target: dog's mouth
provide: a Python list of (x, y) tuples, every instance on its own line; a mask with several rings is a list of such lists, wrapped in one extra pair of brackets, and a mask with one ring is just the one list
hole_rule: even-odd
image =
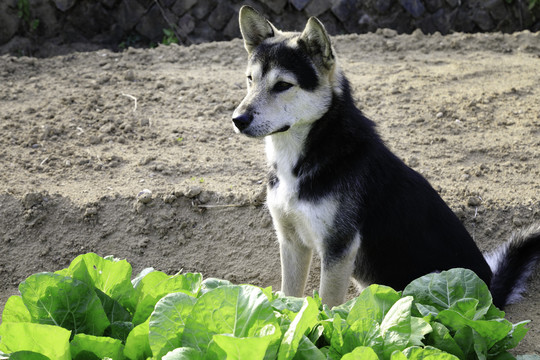
[(290, 129), (290, 126), (288, 125), (285, 126), (271, 133), (270, 135), (274, 135), (275, 134), (284, 132)]

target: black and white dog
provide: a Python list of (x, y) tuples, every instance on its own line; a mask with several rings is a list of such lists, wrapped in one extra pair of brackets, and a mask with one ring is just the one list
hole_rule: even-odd
[(282, 267), (282, 290), (286, 295), (303, 296), (313, 249), (321, 258), (320, 296), (329, 307), (344, 302), (351, 275), (362, 287), (376, 282), (401, 290), (413, 279), (429, 273), (459, 267), (471, 269), (489, 285), (496, 305), (502, 307), (518, 298), (540, 255), (540, 225), (516, 234), (498, 250), (485, 258), (457, 217), (422, 176), (408, 167), (386, 147), (376, 132), (374, 124), (361, 113), (354, 104), (349, 84), (339, 67), (328, 34), (319, 20), (311, 17), (302, 33), (281, 32), (252, 8), (245, 6), (240, 11), (240, 26), (248, 56), (247, 73), (248, 93), (233, 114), (233, 121), (236, 131), (254, 138), (265, 138), (270, 171), (267, 200), (279, 241)]

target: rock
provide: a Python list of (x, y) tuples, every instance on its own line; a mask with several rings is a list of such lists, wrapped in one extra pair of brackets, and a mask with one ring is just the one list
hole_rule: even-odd
[(199, 195), (202, 191), (201, 187), (197, 186), (191, 186), (185, 191), (184, 196), (189, 198), (193, 198)]
[[(195, 20), (190, 14), (186, 14), (180, 18), (177, 24), (181, 32), (186, 35), (191, 33), (194, 29), (196, 24), (195, 25)], [(235, 22), (238, 23), (238, 21)]]
[(10, 1), (5, 2), (3, 0), (0, 4), (0, 24), (2, 24), (0, 27), (0, 45), (8, 42), (16, 33), (20, 23), (20, 19), (17, 15), (16, 6), (9, 6)]
[(461, 5), (461, 0), (446, 0), (446, 2), (450, 7), (454, 8)]
[(302, 11), (310, 1), (311, 0), (290, 0), (290, 2), (298, 11)]
[(25, 209), (27, 209), (27, 210), (39, 205), (43, 202), (43, 196), (41, 193), (37, 193), (33, 192), (34, 193), (26, 193), (23, 197), (22, 202)]
[(414, 17), (417, 18), (421, 17), (424, 13), (425, 9), (424, 5), (421, 0), (399, 0), (399, 2), (404, 9)]
[(216, 0), (201, 0), (197, 1), (195, 6), (193, 7), (191, 12), (194, 17), (200, 20), (207, 16), (216, 6)]
[(331, 8), (332, 3), (331, 1), (323, 0), (313, 0), (305, 7), (305, 11), (310, 17), (313, 16), (318, 16), (325, 12), (326, 11)]
[(476, 207), (480, 205), (482, 201), (480, 197), (478, 196), (472, 196), (468, 198), (467, 205), (471, 207)]
[(281, 14), (283, 11), (286, 5), (288, 0), (275, 0), (271, 1), (265, 1), (265, 5), (269, 7), (273, 12), (277, 14)]
[(494, 19), (499, 21), (505, 19), (508, 15), (509, 12), (506, 7), (504, 0), (490, 0), (485, 3), (486, 10), (487, 9), (488, 9), (490, 14)]
[(485, 10), (480, 9), (476, 9), (473, 13), (471, 19), (473, 22), (477, 24), (479, 28), (483, 31), (488, 31), (492, 30), (495, 26), (495, 25), (491, 17), (487, 11)]
[(57, 8), (58, 9), (63, 12), (65, 12), (71, 8), (73, 7), (73, 6), (76, 2), (76, 0), (53, 0)]
[(354, 12), (355, 5), (355, 1), (351, 0), (339, 0), (335, 2), (331, 9), (333, 13), (340, 21), (345, 22), (347, 21)]
[(137, 201), (138, 203), (147, 204), (151, 202), (152, 200), (152, 191), (148, 189), (144, 189), (138, 193), (137, 196)]
[(443, 8), (444, 6), (444, 1), (446, 0), (424, 0), (425, 2), (425, 6), (428, 12), (433, 13)]
[(152, 41), (161, 42), (164, 36), (163, 29), (167, 29), (171, 27), (165, 20), (162, 15), (160, 9), (154, 5), (147, 13), (142, 16), (140, 20), (137, 24), (135, 28), (137, 32)]
[(393, 2), (392, 0), (377, 0), (373, 5), (376, 11), (382, 14), (386, 13), (391, 7)]
[(146, 9), (136, 1), (128, 0), (123, 0), (119, 5), (113, 12), (113, 17), (120, 26), (124, 31), (128, 31), (132, 30), (139, 21), (146, 11)]
[(197, 0), (183, 0), (181, 1), (175, 1), (175, 2), (171, 9), (173, 13), (174, 13), (178, 16), (182, 16), (183, 15), (197, 3)]
[(208, 22), (210, 26), (217, 30), (221, 30), (225, 27), (230, 19), (234, 15), (234, 10), (230, 6), (228, 2), (222, 1), (218, 5), (212, 12), (208, 18)]

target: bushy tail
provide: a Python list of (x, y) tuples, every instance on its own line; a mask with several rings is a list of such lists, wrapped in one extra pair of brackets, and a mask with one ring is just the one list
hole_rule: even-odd
[(535, 269), (537, 263), (540, 259), (540, 223), (516, 232), (511, 237), (508, 242), (503, 245), (492, 253), (485, 257), (488, 262), (493, 273), (490, 288), (493, 297), (493, 301), (496, 306), (502, 309), (506, 305), (514, 303), (521, 299), (521, 295), (526, 289), (527, 281)]

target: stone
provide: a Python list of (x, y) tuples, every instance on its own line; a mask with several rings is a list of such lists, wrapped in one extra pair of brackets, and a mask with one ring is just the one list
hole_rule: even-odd
[(334, 4), (331, 9), (333, 14), (342, 22), (346, 22), (354, 12), (355, 5), (355, 1), (353, 0), (339, 0), (334, 2)]
[(56, 8), (63, 12), (65, 12), (70, 9), (75, 5), (76, 1), (77, 0), (53, 0), (56, 6)]
[(232, 17), (231, 18), (228, 23), (225, 27), (223, 31), (226, 40), (228, 40), (241, 37), (241, 34), (238, 22), (237, 16), (236, 15)]
[(199, 0), (193, 8), (192, 7), (191, 13), (196, 19), (201, 20), (207, 16), (216, 6), (216, 0)]
[(393, 1), (391, 0), (376, 0), (373, 5), (375, 10), (379, 13), (382, 14), (386, 13), (391, 8)]
[(495, 24), (493, 20), (487, 11), (482, 9), (477, 9), (472, 12), (471, 20), (483, 31), (488, 31), (492, 30), (495, 26)]
[(208, 24), (216, 30), (222, 30), (227, 24), (230, 19), (234, 14), (234, 10), (230, 7), (229, 3), (225, 1), (221, 1), (218, 5), (211, 13), (208, 19)]
[(146, 11), (146, 9), (136, 1), (128, 0), (123, 0), (116, 9), (113, 13), (113, 17), (123, 30), (127, 32), (132, 30), (139, 21)]
[(178, 16), (184, 15), (187, 11), (191, 9), (197, 2), (197, 0), (184, 0), (180, 1), (176, 1), (172, 7), (171, 10)]
[(35, 0), (31, 2), (31, 15), (30, 22), (37, 18), (39, 21), (38, 33), (43, 36), (47, 37), (51, 37), (57, 35), (60, 30), (60, 25), (58, 21), (57, 15), (57, 11), (53, 3), (45, 0)]
[(151, 202), (152, 200), (152, 191), (148, 189), (144, 189), (138, 193), (137, 196), (137, 202), (144, 204), (147, 204)]
[(194, 30), (195, 26), (195, 20), (190, 14), (186, 14), (180, 18), (177, 25), (182, 33), (186, 35), (190, 33)]
[(428, 12), (433, 13), (437, 12), (437, 11), (442, 9), (444, 6), (444, 1), (446, 0), (424, 0), (425, 2), (425, 6)]
[(39, 205), (43, 202), (43, 196), (41, 193), (33, 192), (31, 193), (26, 193), (23, 197), (22, 202), (25, 209), (27, 209), (27, 210)]
[(157, 6), (153, 6), (145, 15), (144, 14), (135, 28), (137, 32), (152, 41), (161, 42), (164, 36), (163, 29), (167, 29), (171, 27), (165, 20), (162, 15), (160, 10)]
[(5, 2), (1, 1), (0, 4), (0, 24), (2, 24), (0, 27), (0, 44), (4, 44), (11, 40), (16, 33), (20, 24), (20, 19), (17, 15), (16, 6), (12, 7), (9, 6), (9, 1)]
[(417, 18), (421, 17), (424, 13), (425, 11), (425, 7), (421, 0), (399, 0), (399, 2), (404, 9), (410, 14), (414, 17)]
[(309, 4), (310, 0), (290, 0), (290, 3), (297, 9), (295, 10), (301, 11)]
[(450, 7), (454, 8), (461, 5), (461, 0), (446, 0), (446, 2)]
[(485, 3), (485, 7), (489, 12), (492, 17), (496, 20), (502, 20), (506, 18), (509, 12), (506, 7), (504, 0), (490, 0)]
[(70, 10), (66, 18), (75, 28), (79, 30), (82, 35), (88, 39), (104, 31), (109, 29), (114, 22), (113, 18), (107, 10), (98, 2), (80, 2)]
[(268, 0), (264, 2), (267, 7), (271, 9), (270, 10), (277, 14), (281, 14), (283, 11), (287, 3), (287, 0)]
[(319, 16), (325, 12), (330, 8), (332, 4), (330, 1), (324, 0), (312, 0), (305, 8), (305, 12), (306, 12), (308, 16)]

